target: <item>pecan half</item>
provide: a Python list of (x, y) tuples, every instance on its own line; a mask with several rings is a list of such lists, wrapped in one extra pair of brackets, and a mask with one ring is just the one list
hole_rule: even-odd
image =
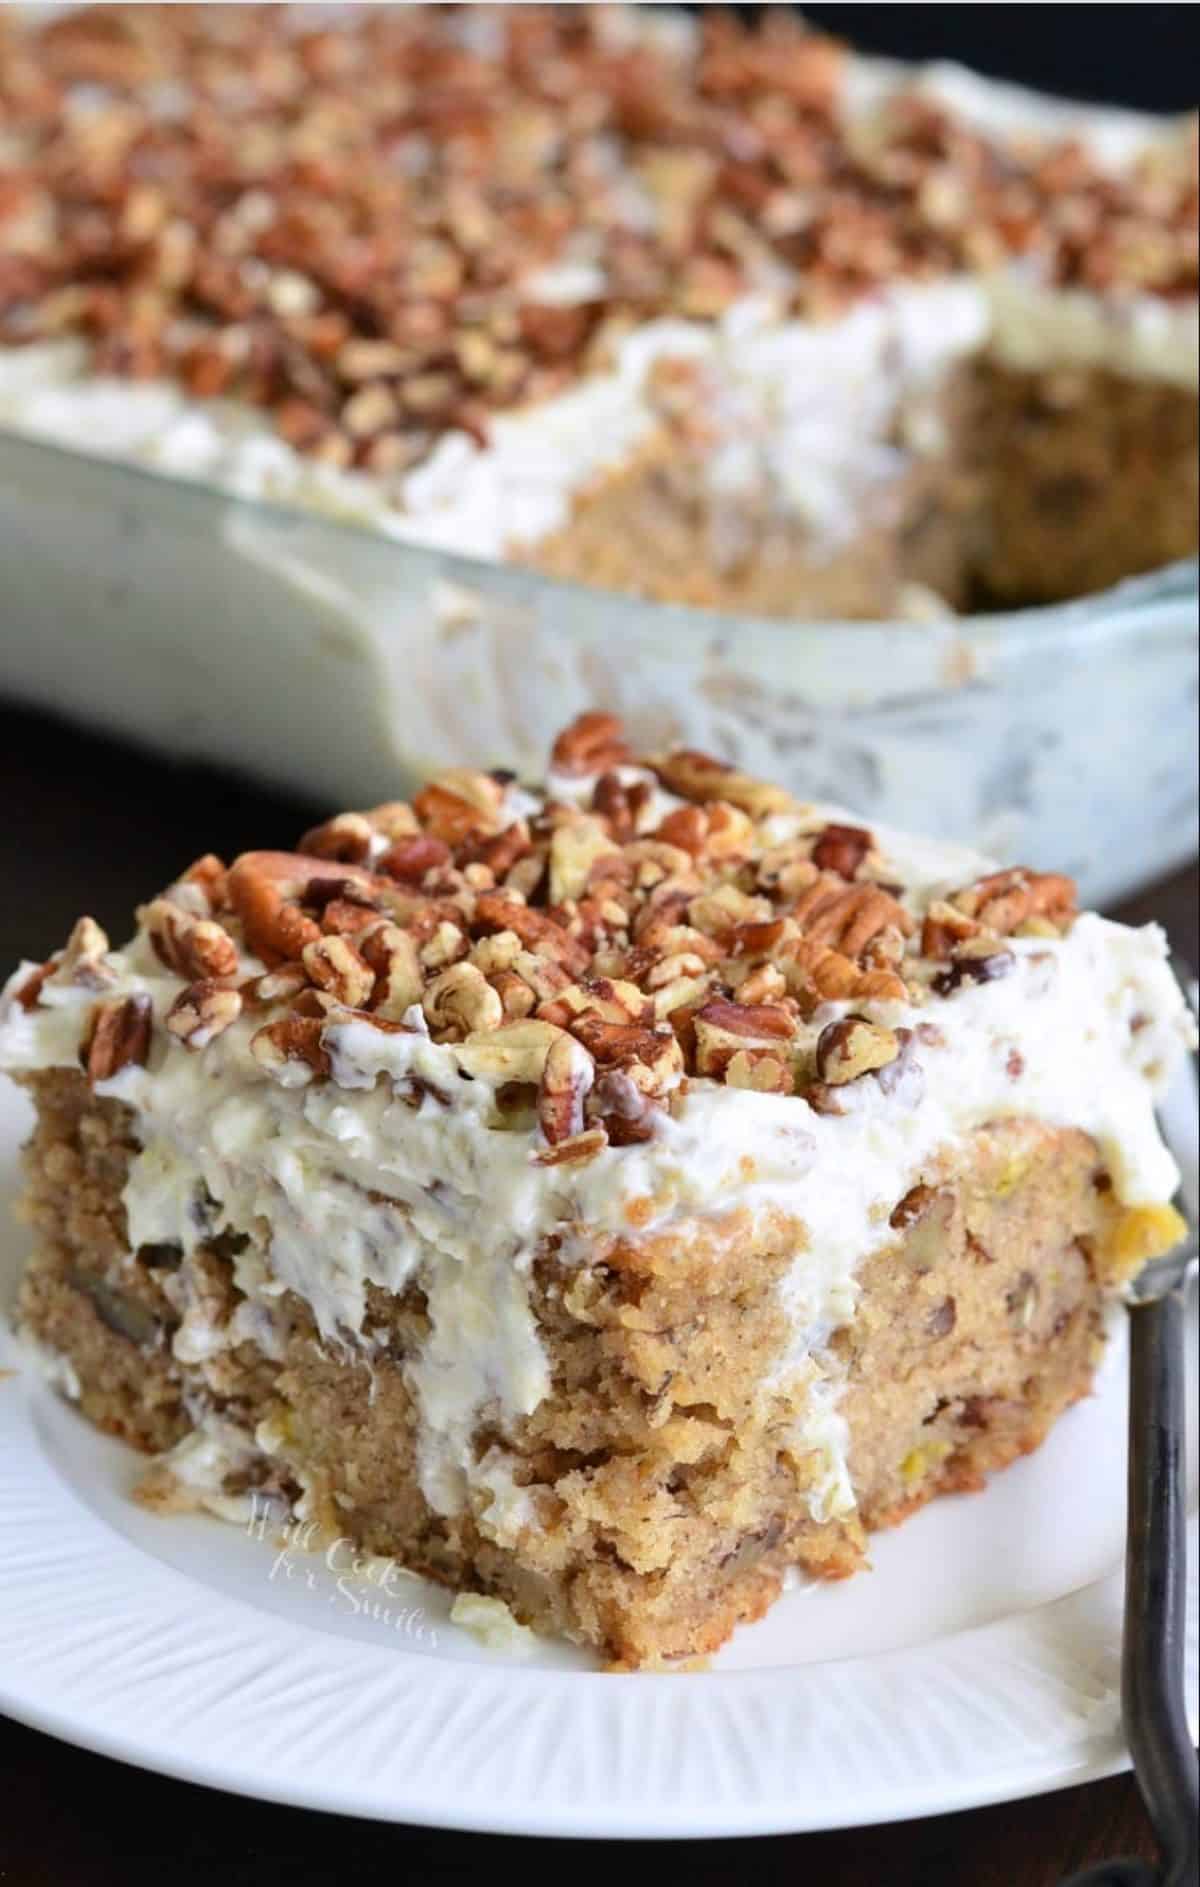
[(899, 902), (880, 886), (868, 883), (848, 884), (833, 874), (827, 874), (802, 893), (789, 913), (805, 935), (814, 942), (833, 948), (852, 960), (860, 957), (869, 943), (887, 929), (894, 928), (904, 936), (910, 935), (914, 927), (913, 919)]

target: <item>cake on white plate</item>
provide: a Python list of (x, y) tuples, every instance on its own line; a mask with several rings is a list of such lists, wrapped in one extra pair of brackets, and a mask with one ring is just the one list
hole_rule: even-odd
[(1047, 601), (1084, 593), (1196, 550), (1196, 155), (1194, 125), (1049, 100), (945, 66), (917, 68), (856, 56), (774, 7), (758, 26), (615, 4), (607, 7), (102, 7), (12, 10), (0, 27), (0, 424), (257, 495), (333, 509), (405, 538), (668, 600), (780, 616), (873, 617)]
[(166, 1512), (200, 1506), (236, 1518), (255, 1494), (311, 1526), (511, 1608), (522, 1624), (571, 1636), (626, 1667), (704, 1656), (773, 1601), (790, 1567), (839, 1578), (866, 1566), (868, 1534), (941, 1493), (969, 1489), (1033, 1446), (1092, 1382), (1107, 1301), (1183, 1232), (1153, 1105), (1189, 1033), (1162, 934), (1076, 913), (1072, 882), (860, 824), (687, 750), (639, 760), (609, 715), (589, 714), (564, 732), (538, 789), (500, 772), (447, 771), (406, 802), (338, 816), (304, 836), (298, 852), (201, 858), (143, 908), (123, 949), (82, 917), (61, 952), (12, 974), (0, 1013), (0, 1064), (36, 1101), (25, 1207), (36, 1238), (17, 1313), (31, 1357), (92, 1421), (153, 1455), (140, 1495)]

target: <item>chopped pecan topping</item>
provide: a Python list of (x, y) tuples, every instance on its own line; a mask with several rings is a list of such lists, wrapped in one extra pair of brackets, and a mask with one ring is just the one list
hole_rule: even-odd
[(942, 900), (933, 900), (923, 920), (921, 935), (921, 955), (937, 960), (950, 958), (964, 941), (979, 934), (983, 926), (952, 904)]
[(463, 961), (455, 964), (441, 972), (424, 992), (423, 1008), (431, 1033), (437, 1040), (464, 1040), (470, 1035), (500, 1028), (505, 1018), (501, 998), (473, 964)]
[(377, 870), (403, 883), (416, 885), (421, 883), (429, 872), (438, 870), (450, 864), (452, 855), (449, 845), (443, 839), (427, 834), (415, 834), (401, 837), (385, 851), (377, 861)]
[(900, 1045), (894, 1031), (853, 1014), (825, 1026), (818, 1039), (816, 1049), (816, 1065), (819, 1078), (829, 1086), (841, 1086), (887, 1067), (900, 1054)]
[(81, 1049), (81, 1062), (91, 1085), (111, 1079), (128, 1065), (144, 1066), (149, 1054), (152, 1026), (152, 1011), (149, 997), (139, 994), (99, 1002), (94, 1007)]
[(860, 866), (873, 847), (873, 836), (867, 829), (834, 823), (827, 826), (817, 839), (812, 852), (813, 863), (821, 870), (831, 872), (847, 880), (854, 879)]
[(794, 803), (790, 795), (782, 789), (739, 772), (725, 763), (695, 751), (682, 750), (651, 763), (655, 772), (664, 785), (684, 799), (703, 803), (714, 800), (724, 801), (757, 819), (790, 808)]
[[(549, 399), (601, 364), (628, 325), (666, 315), (711, 322), (766, 280), (785, 283), (789, 307), (822, 318), (899, 279), (987, 269), (1024, 257), (1049, 283), (1180, 299), (1196, 291), (1194, 150), (1172, 130), (1116, 171), (1072, 135), (1020, 139), (976, 126), (913, 86), (872, 107), (866, 126), (844, 112), (841, 49), (775, 7), (750, 26), (705, 7), (692, 37), (648, 31), (633, 7), (616, 43), (611, 9), (510, 7), (464, 23), (461, 9), (368, 7), (330, 23), (283, 8), (123, 8), (16, 13), (0, 38), (8, 241), (0, 260), (0, 345), (77, 336), (92, 348), (97, 370), (133, 378), (169, 377), (197, 398), (228, 397), (260, 407), (294, 449), (389, 480), (420, 464), (447, 432), (483, 444), (493, 414)], [(661, 361), (651, 379), (662, 423), (684, 429), (705, 416), (703, 381), (689, 362)], [(595, 268), (597, 292), (572, 304), (535, 295), (528, 280), (583, 243)]]
[(1031, 920), (1042, 920), (1057, 934), (1068, 929), (1076, 914), (1076, 887), (1073, 879), (1058, 874), (1041, 874), (1018, 868), (989, 875), (953, 895), (950, 901), (955, 908), (995, 935), (1006, 936), (1019, 933)]
[(987, 947), (981, 954), (968, 954), (964, 951), (957, 952), (948, 968), (935, 976), (932, 983), (933, 992), (941, 996), (951, 996), (969, 984), (983, 984), (997, 980), (1011, 973), (1016, 966), (1012, 951)]
[(651, 796), (651, 788), (647, 782), (639, 782), (626, 786), (617, 772), (610, 771), (601, 775), (595, 786), (592, 797), (592, 810), (604, 820), (611, 837), (619, 844), (624, 844), (635, 836), (639, 819)]
[(195, 1052), (204, 1049), (238, 1019), (243, 1007), (243, 1000), (240, 990), (210, 979), (196, 982), (180, 993), (165, 1016), (165, 1026), (168, 1032)]
[(373, 991), (375, 979), (374, 971), (355, 945), (345, 935), (321, 936), (304, 947), (301, 960), (304, 968), (314, 985), (346, 1008), (360, 1008), (366, 1005)]
[(621, 722), (612, 713), (584, 712), (558, 736), (551, 751), (551, 766), (554, 771), (571, 776), (604, 775), (631, 758)]
[(594, 1064), (585, 1049), (569, 1035), (560, 1033), (551, 1044), (543, 1066), (537, 1101), (537, 1116), (544, 1138), (552, 1147), (574, 1139), (584, 1131), (584, 1105), (594, 1077)]
[(366, 816), (356, 813), (345, 813), (336, 816), (306, 833), (299, 842), (298, 851), (325, 859), (354, 863), (362, 863), (369, 859), (375, 830)]
[(281, 1085), (289, 1087), (304, 1085), (316, 1078), (327, 1079), (331, 1068), (330, 1057), (323, 1044), (324, 1018), (293, 1015), (266, 1025), (251, 1038), (250, 1052), (260, 1067)]
[(871, 942), (887, 929), (895, 929), (906, 937), (913, 931), (913, 920), (907, 911), (882, 886), (866, 883), (849, 885), (830, 873), (801, 893), (789, 914), (809, 940), (837, 950), (851, 960), (859, 958)]
[(301, 959), (305, 946), (321, 939), (320, 925), (301, 908), (304, 901), (320, 900), (321, 889), (342, 895), (346, 885), (368, 886), (372, 877), (362, 868), (337, 860), (324, 860), (297, 854), (260, 852), (242, 855), (231, 868), (227, 880), (229, 900), (242, 925), (248, 945), (269, 967)]
[[(997, 872), (911, 916), (905, 886), (882, 881), (889, 868), (867, 828), (835, 822), (818, 827), (777, 790), (693, 750), (639, 763), (613, 715), (582, 716), (558, 745), (557, 764), (583, 783), (559, 799), (514, 791), (511, 774), (449, 768), (407, 801), (335, 816), (305, 836), (305, 851), (246, 853), (227, 870), (217, 858), (202, 860), (139, 914), (157, 955), (187, 983), (167, 1016), (166, 1039), (196, 1049), (216, 1040), (243, 1011), (258, 1015), (252, 1057), (285, 1086), (330, 1076), (324, 1032), (348, 1012), (385, 1032), (420, 1029), (453, 1050), (463, 1074), (491, 1080), (506, 1130), (533, 1128), (568, 1160), (648, 1140), (692, 1079), (803, 1099), (818, 1113), (852, 1112), (851, 1084), (869, 1074), (897, 1104), (917, 1105), (925, 1078), (917, 1051), (944, 1049), (953, 1031), (910, 1014), (936, 997), (1010, 973), (1016, 958), (1000, 938), (1066, 924), (1073, 906), (1069, 880), (1021, 871)], [(27, 976), (16, 1000), (33, 1007), (64, 979), (102, 990), (120, 977), (122, 962), (90, 919), (82, 919), (64, 951)], [(117, 1032), (116, 1011), (89, 1035), (83, 1058), (107, 1066)], [(1058, 962), (1049, 951), (1024, 955), (1032, 993)], [(654, 823), (655, 775), (683, 800)], [(901, 1005), (911, 1013), (885, 1028), (872, 1005)], [(143, 1020), (149, 1042), (149, 1010), (124, 1016), (135, 1049)], [(1004, 1069), (1018, 1080), (1023, 1057), (1003, 1044)], [(841, 1020), (822, 1026), (826, 1004), (838, 1004)]]
[(237, 947), (220, 923), (210, 918), (195, 918), (166, 896), (154, 900), (139, 912), (139, 917), (159, 958), (166, 966), (191, 979), (228, 977), (236, 974), (239, 964)]

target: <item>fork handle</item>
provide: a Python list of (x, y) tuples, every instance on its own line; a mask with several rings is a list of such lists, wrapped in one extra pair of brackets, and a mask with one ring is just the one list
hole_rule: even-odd
[(1125, 1617), (1122, 1663), (1123, 1718), (1138, 1784), (1163, 1854), (1161, 1887), (1198, 1887), (1197, 1817), (1200, 1806), (1197, 1765), (1187, 1720), (1184, 1690), (1186, 1607), (1185, 1381), (1185, 1310), (1181, 1287), (1157, 1299), (1130, 1306), (1130, 1413)]

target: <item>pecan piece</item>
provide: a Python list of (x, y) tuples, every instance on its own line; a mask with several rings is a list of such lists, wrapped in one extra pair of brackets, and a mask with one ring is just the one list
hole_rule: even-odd
[(626, 1073), (618, 1068), (609, 1068), (598, 1075), (588, 1099), (587, 1117), (604, 1128), (610, 1144), (616, 1146), (645, 1143), (653, 1137), (660, 1110)]
[(240, 991), (223, 983), (207, 979), (197, 981), (180, 993), (165, 1016), (165, 1028), (193, 1052), (204, 1049), (238, 1019), (244, 1005)]
[(372, 1013), (377, 1017), (401, 1022), (408, 1008), (421, 1000), (424, 980), (415, 939), (397, 925), (385, 922), (375, 924), (370, 932), (359, 937), (358, 948), (375, 977), (371, 1000)]
[(812, 859), (819, 869), (831, 872), (845, 880), (853, 880), (864, 859), (872, 849), (874, 842), (871, 832), (862, 828), (834, 823), (827, 826), (817, 839), (812, 852)]
[(469, 1036), (500, 1028), (505, 1018), (501, 998), (473, 963), (462, 961), (450, 966), (434, 979), (424, 993), (422, 1007), (431, 1032), (438, 1041), (463, 1041)]
[(980, 933), (981, 927), (976, 920), (946, 901), (936, 899), (931, 901), (922, 923), (921, 940), (921, 955), (938, 960), (949, 959), (963, 942)]
[(224, 908), (227, 900), (226, 886), (227, 870), (223, 860), (213, 853), (200, 855), (185, 871), (178, 882), (181, 886), (186, 885), (202, 893), (210, 911), (217, 912)]
[(659, 1029), (630, 1024), (609, 1023), (593, 1013), (584, 1013), (571, 1024), (571, 1033), (584, 1044), (598, 1065), (622, 1069), (641, 1091), (652, 1094), (662, 1094), (677, 1075), (683, 1072), (683, 1054), (674, 1032), (668, 1028)]
[(1068, 929), (1076, 914), (1076, 886), (1073, 879), (1059, 874), (1040, 874), (1021, 867), (988, 875), (954, 894), (950, 901), (956, 908), (998, 935), (1012, 935), (1031, 920), (1041, 920), (1057, 934)]
[(244, 1005), (258, 1009), (268, 1007), (281, 1002), (290, 1002), (301, 994), (309, 985), (308, 975), (301, 963), (284, 963), (276, 968), (249, 980), (239, 986)]
[(159, 897), (139, 911), (139, 919), (146, 930), (155, 953), (167, 967), (192, 980), (226, 977), (236, 974), (239, 964), (237, 947), (232, 937), (214, 919), (194, 917), (168, 897)]
[(821, 1032), (816, 1045), (816, 1064), (819, 1077), (828, 1086), (841, 1086), (886, 1067), (896, 1059), (901, 1049), (895, 1032), (862, 1016), (851, 1014), (826, 1026)]
[(581, 1044), (568, 1035), (560, 1033), (551, 1045), (543, 1067), (537, 1099), (537, 1116), (544, 1137), (551, 1146), (573, 1139), (584, 1131), (584, 1105), (594, 1078), (594, 1063)]
[(848, 1000), (907, 1001), (908, 992), (902, 979), (895, 972), (861, 968), (840, 952), (802, 937), (786, 949), (783, 964), (789, 987), (801, 1001), (816, 1007), (816, 1002)]
[(789, 913), (808, 939), (835, 949), (852, 960), (861, 956), (867, 945), (888, 928), (894, 928), (907, 937), (915, 927), (911, 915), (882, 887), (868, 883), (850, 884), (828, 873), (802, 893)]
[(149, 997), (141, 993), (122, 998), (115, 998), (99, 1002), (94, 1007), (81, 1049), (80, 1060), (91, 1085), (111, 1079), (128, 1065), (144, 1066), (147, 1061), (151, 1039), (152, 1011)]
[(362, 863), (369, 858), (375, 830), (369, 819), (362, 814), (350, 812), (338, 815), (305, 833), (299, 842), (298, 851), (303, 854), (341, 862)]
[(483, 936), (500, 931), (511, 930), (531, 952), (545, 955), (580, 974), (588, 967), (589, 950), (547, 914), (537, 911), (509, 896), (497, 892), (481, 894), (477, 901), (472, 926), (475, 935)]
[(551, 753), (551, 770), (576, 777), (607, 773), (631, 759), (631, 751), (625, 739), (623, 725), (618, 717), (609, 713), (592, 711), (580, 714), (555, 740)]
[(888, 1223), (895, 1230), (904, 1230), (915, 1223), (929, 1211), (938, 1196), (935, 1189), (920, 1182), (908, 1191), (893, 1209)]
[(1015, 967), (1015, 957), (1011, 951), (991, 949), (986, 938), (976, 940), (982, 947), (977, 955), (961, 948), (953, 958), (948, 968), (934, 976), (931, 987), (935, 993), (944, 997), (951, 996), (969, 984), (984, 984), (1007, 976)]
[(429, 871), (441, 869), (450, 864), (452, 855), (449, 847), (442, 839), (426, 834), (403, 835), (377, 861), (377, 870), (402, 883), (419, 885)]
[(740, 1049), (733, 1054), (724, 1071), (726, 1086), (762, 1092), (790, 1094), (794, 1091), (794, 1075), (790, 1062), (770, 1050), (756, 1049)]
[(385, 881), (376, 880), (364, 868), (336, 860), (323, 860), (300, 854), (258, 852), (241, 855), (230, 869), (227, 882), (230, 901), (243, 926), (248, 945), (269, 967), (299, 960), (306, 945), (321, 938), (320, 926), (299, 908), (300, 900), (319, 896), (323, 887), (330, 895), (344, 896), (349, 886), (369, 891)]
[[(767, 1004), (751, 1006), (716, 997), (701, 1005), (690, 1023), (694, 1034), (696, 1071), (702, 1075), (729, 1080), (732, 1064), (739, 1057), (734, 1085), (754, 1086), (759, 1079), (785, 1092), (784, 1074), (790, 1081), (790, 1056), (787, 1049), (796, 1031), (796, 1017), (789, 1008)], [(754, 1072), (759, 1063), (769, 1062), (774, 1065), (756, 1078)]]
[(322, 1040), (324, 1018), (292, 1015), (266, 1025), (251, 1038), (250, 1051), (257, 1064), (283, 1087), (305, 1086), (315, 1078), (326, 1079), (331, 1071), (331, 1060)]
[(624, 843), (633, 838), (636, 832), (640, 815), (650, 800), (651, 788), (647, 782), (641, 781), (628, 786), (622, 782), (618, 773), (610, 771), (603, 774), (597, 782), (592, 794), (592, 810), (605, 821), (611, 836), (618, 843)]
[(659, 841), (681, 849), (697, 859), (703, 854), (707, 846), (708, 824), (702, 808), (697, 805), (688, 805), (674, 810), (665, 816), (652, 835)]
[(725, 801), (756, 819), (790, 808), (794, 803), (791, 796), (783, 789), (741, 773), (727, 764), (702, 753), (690, 750), (680, 750), (650, 764), (662, 783), (682, 798), (703, 803), (714, 800)]
[(361, 953), (347, 937), (337, 934), (322, 936), (306, 945), (301, 958), (304, 968), (314, 984), (338, 1003), (349, 1008), (360, 1008), (365, 1006), (373, 991), (375, 979), (374, 972)]
[(555, 905), (582, 898), (594, 867), (606, 857), (616, 854), (617, 848), (599, 818), (582, 814), (577, 820), (559, 826), (553, 833), (549, 849), (550, 900)]
[(582, 1164), (598, 1155), (609, 1142), (603, 1124), (591, 1127), (536, 1152), (533, 1157), (536, 1164), (544, 1166), (557, 1166), (567, 1164)]

